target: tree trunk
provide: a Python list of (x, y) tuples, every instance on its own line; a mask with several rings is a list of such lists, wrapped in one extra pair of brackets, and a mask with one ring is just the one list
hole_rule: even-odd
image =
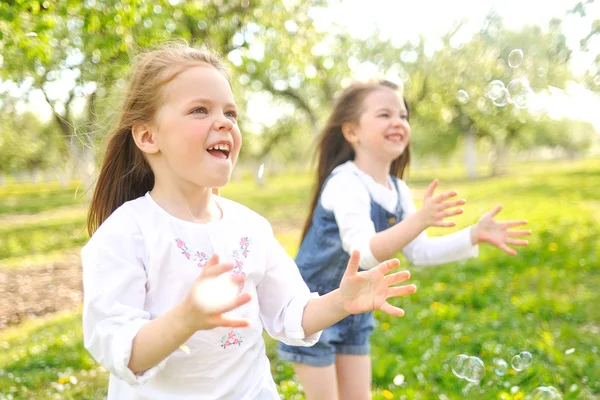
[(467, 174), (469, 178), (477, 178), (476, 161), (476, 141), (475, 132), (471, 129), (467, 129), (465, 135), (465, 161), (467, 170)]
[(508, 169), (509, 144), (506, 142), (504, 143), (496, 143), (495, 148), (495, 153), (492, 159), (491, 174), (493, 176), (498, 176), (506, 173)]

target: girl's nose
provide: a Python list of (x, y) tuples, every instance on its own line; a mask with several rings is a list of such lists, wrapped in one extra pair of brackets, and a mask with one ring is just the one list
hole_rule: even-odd
[(222, 116), (215, 121), (215, 125), (214, 126), (215, 130), (228, 130), (232, 129), (234, 124), (233, 123), (230, 119), (224, 116)]

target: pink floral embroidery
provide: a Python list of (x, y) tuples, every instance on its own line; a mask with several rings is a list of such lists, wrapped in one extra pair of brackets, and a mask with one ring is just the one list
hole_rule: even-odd
[[(243, 270), (245, 261), (248, 255), (251, 242), (248, 237), (242, 237), (240, 241), (240, 249), (232, 251), (232, 255), (234, 267), (230, 274), (234, 275), (238, 275), (245, 278), (246, 274)], [(240, 333), (231, 329), (226, 335), (222, 337), (221, 346), (225, 349), (232, 345), (236, 344), (241, 345), (242, 341), (242, 337)], [(238, 290), (238, 294), (241, 294), (245, 284), (241, 284)]]
[(177, 247), (181, 250), (181, 254), (182, 254), (189, 260), (196, 262), (199, 268), (203, 268), (207, 261), (209, 257), (206, 253), (196, 251), (195, 255), (192, 255), (185, 242), (177, 237), (176, 241)]
[(225, 349), (230, 346), (236, 344), (241, 347), (242, 341), (242, 337), (239, 332), (233, 330), (229, 330), (227, 334), (222, 336), (221, 341), (221, 346)]
[(209, 258), (207, 254), (203, 252), (199, 252), (197, 250), (194, 256), (194, 261), (196, 261), (199, 268), (203, 268), (205, 265), (208, 259)]
[[(244, 263), (250, 252), (251, 241), (249, 237), (242, 237), (240, 240), (238, 249), (232, 251), (232, 255), (234, 267), (230, 274), (246, 277), (246, 273), (244, 271)], [(196, 263), (199, 268), (203, 268), (208, 260), (210, 256), (204, 252), (197, 251), (192, 255), (184, 241), (178, 238), (175, 241), (182, 254), (188, 259)], [(231, 329), (221, 339), (221, 346), (225, 349), (236, 344), (240, 346), (242, 342), (242, 337), (240, 333)], [(241, 294), (245, 284), (241, 284), (237, 294)]]

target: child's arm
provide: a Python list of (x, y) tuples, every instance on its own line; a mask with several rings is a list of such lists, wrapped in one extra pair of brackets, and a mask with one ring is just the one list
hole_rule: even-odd
[[(401, 199), (408, 200), (412, 205), (412, 210), (403, 210), (407, 216), (403, 221), (383, 231), (377, 233), (371, 217), (371, 200), (369, 192), (358, 176), (351, 174), (337, 174), (325, 185), (320, 202), (324, 208), (333, 212), (338, 227), (343, 249), (349, 253), (357, 249), (361, 254), (361, 268), (366, 269), (372, 268), (379, 264), (379, 260), (389, 259), (399, 252), (429, 226), (454, 226), (453, 222), (445, 222), (444, 218), (462, 213), (461, 209), (450, 209), (465, 204), (464, 200), (449, 201), (457, 192), (451, 191), (434, 197), (433, 194), (437, 185), (437, 180), (431, 183), (426, 193), (423, 205), (419, 211), (414, 210), (414, 206), (408, 188), (404, 185), (400, 195)], [(353, 187), (352, 193), (348, 194), (348, 187)]]
[(376, 310), (380, 310), (394, 316), (400, 317), (404, 315), (403, 310), (388, 303), (386, 299), (413, 294), (416, 290), (416, 285), (398, 286), (393, 286), (408, 279), (410, 275), (408, 271), (403, 271), (392, 274), (387, 273), (398, 267), (399, 263), (398, 259), (389, 260), (368, 271), (358, 272), (360, 257), (359, 252), (353, 251), (339, 288), (318, 298), (310, 299), (305, 308), (302, 319), (302, 327), (306, 335), (310, 335), (332, 325), (351, 314), (358, 314)]
[[(134, 338), (131, 355), (128, 366), (131, 371), (137, 374), (146, 370), (158, 364), (176, 350), (193, 335), (196, 331), (210, 329), (217, 327), (232, 327), (239, 328), (248, 326), (250, 321), (243, 319), (235, 319), (222, 315), (250, 301), (250, 294), (244, 293), (238, 296), (230, 303), (221, 305), (217, 310), (207, 310), (195, 299), (194, 290), (205, 280), (209, 280), (227, 272), (234, 267), (231, 263), (218, 264), (218, 255), (213, 255), (208, 261), (187, 298), (168, 312), (154, 319), (142, 327)], [(243, 278), (233, 275), (238, 284), (242, 283)]]
[(452, 208), (460, 206), (466, 203), (465, 199), (447, 201), (458, 194), (455, 190), (441, 194), (434, 197), (434, 192), (438, 184), (437, 178), (429, 186), (426, 191), (422, 207), (416, 212), (408, 216), (399, 223), (374, 235), (370, 242), (370, 248), (373, 255), (377, 260), (389, 259), (399, 252), (422, 232), (427, 228), (432, 226), (439, 227), (452, 227), (456, 223), (443, 221), (445, 218), (457, 215), (463, 212), (461, 208), (449, 210)]

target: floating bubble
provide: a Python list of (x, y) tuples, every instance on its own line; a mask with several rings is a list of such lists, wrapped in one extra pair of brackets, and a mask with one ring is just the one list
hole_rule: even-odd
[(485, 92), (487, 97), (491, 99), (494, 105), (501, 107), (505, 106), (508, 102), (509, 94), (503, 82), (499, 80), (494, 80), (487, 86)]
[(515, 106), (520, 109), (524, 109), (528, 107), (529, 100), (534, 93), (529, 84), (529, 81), (525, 77), (513, 79), (508, 85), (507, 89), (512, 102)]
[(540, 386), (534, 390), (528, 398), (532, 400), (557, 400), (562, 399), (562, 396), (558, 390), (552, 386)]
[(511, 68), (516, 68), (522, 64), (523, 60), (523, 51), (520, 49), (513, 49), (509, 54), (508, 59), (508, 63)]
[(399, 386), (400, 386), (404, 383), (405, 379), (404, 375), (400, 374), (399, 374), (395, 376), (393, 380), (394, 385)]
[(543, 77), (546, 73), (546, 71), (544, 67), (539, 67), (537, 70), (537, 74), (539, 77)]
[(459, 378), (465, 378), (467, 361), (468, 361), (469, 357), (466, 355), (462, 354), (457, 356), (452, 360), (451, 366), (452, 372)]
[(464, 104), (468, 103), (468, 102), (470, 98), (468, 92), (462, 89), (457, 91), (457, 99), (460, 103)]
[(482, 379), (485, 374), (485, 366), (482, 360), (474, 356), (468, 358), (466, 362), (466, 373), (464, 377), (467, 381), (474, 383), (478, 382)]
[(504, 376), (506, 373), (508, 369), (508, 365), (506, 361), (502, 359), (495, 359), (493, 363), (494, 369), (495, 374), (499, 376)]
[(488, 85), (485, 90), (485, 95), (492, 100), (496, 99), (502, 95), (502, 91), (506, 88), (503, 82), (499, 80), (492, 80)]
[(507, 105), (509, 101), (509, 94), (506, 88), (501, 92), (501, 94), (499, 97), (494, 100), (492, 100), (493, 104), (499, 107), (503, 107)]
[(525, 369), (529, 366), (530, 366), (533, 360), (532, 354), (526, 351), (524, 351), (519, 354), (513, 357), (511, 361), (511, 365), (513, 369), (517, 371), (521, 371)]

